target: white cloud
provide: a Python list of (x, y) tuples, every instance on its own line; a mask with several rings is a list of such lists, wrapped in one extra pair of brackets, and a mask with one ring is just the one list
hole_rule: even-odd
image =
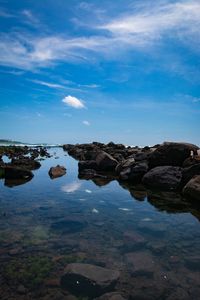
[[(6, 66), (29, 70), (43, 67), (50, 66), (60, 61), (75, 62), (89, 62), (100, 55), (109, 59), (120, 59), (119, 54), (125, 51), (137, 49), (150, 52), (150, 46), (158, 47), (159, 43), (164, 43), (165, 39), (169, 37), (173, 39), (177, 42), (182, 42), (195, 51), (198, 51), (200, 39), (200, 5), (199, 1), (182, 1), (170, 2), (156, 1), (156, 3), (151, 5), (143, 5), (132, 8), (117, 17), (105, 17), (100, 21), (95, 19), (89, 22), (87, 30), (91, 29), (91, 35), (76, 37), (68, 37), (53, 35), (44, 35), (39, 34), (36, 36), (13, 32), (0, 35), (0, 64)], [(31, 23), (37, 24), (37, 20), (30, 10), (24, 10), (22, 13), (26, 19)], [(87, 87), (96, 88), (95, 84)], [(87, 6), (83, 1), (83, 7)]]
[(85, 106), (83, 102), (81, 102), (83, 101), (75, 97), (69, 95), (65, 97), (62, 101), (63, 103), (67, 104), (67, 105), (77, 109), (81, 109), (86, 107)]
[(80, 189), (80, 188), (82, 184), (79, 182), (74, 182), (67, 184), (63, 186), (62, 186), (61, 190), (64, 192), (68, 193), (72, 193)]
[(82, 123), (87, 126), (90, 126), (91, 125), (89, 121), (86, 120), (85, 119)]
[(30, 80), (33, 82), (41, 85), (46, 86), (50, 88), (52, 88), (65, 89), (65, 87), (59, 84), (51, 83), (38, 80)]

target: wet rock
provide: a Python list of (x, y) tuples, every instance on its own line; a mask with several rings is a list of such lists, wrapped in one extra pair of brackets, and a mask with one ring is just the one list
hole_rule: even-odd
[(120, 172), (121, 172), (125, 169), (132, 167), (134, 164), (135, 166), (135, 160), (134, 158), (130, 158), (128, 159), (123, 161), (117, 165), (115, 169), (116, 173), (120, 174)]
[(30, 170), (35, 170), (41, 167), (41, 166), (40, 162), (37, 161), (33, 159), (29, 158), (24, 158), (22, 159), (12, 159), (11, 164), (14, 166), (20, 167)]
[(160, 146), (153, 152), (150, 155), (148, 159), (150, 168), (153, 168), (159, 166), (165, 166), (163, 165), (170, 166), (182, 166), (184, 161), (189, 157), (190, 157), (191, 151), (193, 151), (194, 155), (197, 154), (198, 147), (196, 145), (185, 143), (179, 143), (167, 142)]
[(68, 264), (65, 269), (64, 274), (61, 279), (61, 286), (66, 289), (70, 292), (78, 296), (85, 296), (91, 298), (97, 297), (107, 292), (112, 291), (119, 278), (120, 274), (119, 271), (109, 269), (89, 264), (76, 263)]
[(166, 166), (159, 166), (161, 167), (156, 167), (152, 169), (144, 175), (142, 182), (147, 186), (152, 188), (166, 190), (177, 190), (179, 187), (181, 182), (182, 174), (182, 170), (180, 167)]
[(5, 179), (28, 179), (33, 177), (34, 176), (32, 172), (28, 170), (18, 167), (8, 166), (7, 166), (4, 169), (5, 175)]
[(160, 237), (164, 235), (166, 231), (166, 227), (163, 224), (159, 223), (154, 223), (151, 221), (141, 221), (138, 226), (138, 230), (139, 229), (143, 232), (145, 232), (151, 234), (155, 236), (160, 236)]
[(200, 201), (200, 175), (196, 175), (198, 176), (193, 177), (186, 185), (183, 190), (183, 195), (187, 198), (193, 200)]
[(60, 177), (66, 174), (66, 168), (63, 166), (58, 165), (55, 167), (51, 167), (49, 171), (49, 175), (52, 179)]
[(170, 296), (165, 299), (168, 300), (185, 300), (192, 299), (190, 295), (189, 295), (187, 291), (180, 287), (179, 287), (175, 290), (173, 290)]
[(154, 272), (155, 268), (155, 263), (153, 257), (147, 252), (142, 251), (140, 252), (134, 252), (126, 254), (126, 260), (132, 274), (135, 275), (139, 275), (152, 276)]
[(82, 172), (86, 169), (90, 169), (97, 170), (98, 168), (97, 164), (95, 160), (91, 160), (89, 161), (79, 161), (78, 165), (78, 169), (79, 173), (84, 173)]
[(184, 168), (182, 172), (182, 175), (181, 186), (187, 185), (185, 184), (190, 181), (195, 175), (200, 175), (200, 163), (193, 165), (187, 168)]
[(98, 168), (98, 170), (109, 171), (114, 171), (118, 163), (117, 160), (115, 160), (112, 156), (107, 153), (103, 151), (102, 151), (97, 155), (96, 160), (96, 161)]
[(114, 293), (107, 293), (97, 298), (94, 299), (97, 300), (125, 300), (124, 296), (123, 298), (121, 294), (117, 292), (112, 292)]

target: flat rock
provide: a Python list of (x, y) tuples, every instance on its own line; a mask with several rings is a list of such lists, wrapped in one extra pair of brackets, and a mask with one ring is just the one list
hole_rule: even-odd
[(158, 189), (167, 190), (176, 190), (180, 186), (182, 175), (182, 170), (180, 167), (166, 166), (162, 166), (158, 167), (155, 167), (145, 174), (142, 180), (145, 185), (149, 187)]
[(193, 177), (186, 185), (183, 190), (183, 195), (189, 199), (193, 200), (200, 201), (200, 175), (196, 175), (198, 176)]
[(79, 296), (83, 296), (91, 298), (97, 297), (107, 292), (112, 291), (120, 275), (119, 271), (109, 269), (100, 267), (95, 265), (79, 263), (71, 263), (73, 264), (68, 264), (61, 279), (61, 286), (66, 289), (73, 294)]

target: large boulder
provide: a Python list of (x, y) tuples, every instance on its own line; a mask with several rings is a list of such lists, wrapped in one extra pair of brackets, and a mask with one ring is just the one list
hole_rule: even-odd
[(150, 168), (153, 168), (157, 166), (165, 166), (163, 165), (172, 166), (182, 166), (184, 161), (190, 156), (192, 150), (194, 155), (196, 155), (199, 147), (195, 145), (186, 143), (178, 143), (168, 142), (170, 143), (165, 143), (157, 148), (157, 149), (150, 154), (148, 159)]
[(98, 168), (98, 170), (107, 171), (114, 171), (118, 163), (116, 159), (115, 159), (109, 154), (103, 151), (102, 151), (97, 155), (96, 160), (96, 161)]
[(182, 176), (182, 168), (178, 167), (168, 166), (161, 166), (159, 167), (155, 167), (145, 174), (142, 180), (145, 185), (152, 188), (166, 190), (175, 190), (179, 188)]
[(6, 180), (13, 179), (28, 179), (33, 177), (34, 176), (32, 172), (29, 170), (23, 168), (11, 166), (5, 166), (4, 169), (4, 176)]
[(59, 177), (60, 177), (66, 174), (66, 168), (63, 166), (58, 165), (55, 167), (51, 167), (49, 171), (49, 176), (53, 179)]
[(187, 198), (193, 200), (195, 200), (200, 202), (200, 175), (196, 175), (198, 176), (193, 177), (186, 185), (183, 190), (183, 195)]
[(119, 178), (122, 180), (126, 180), (137, 183), (137, 182), (141, 181), (141, 180), (144, 175), (148, 170), (148, 164), (145, 162), (139, 162), (127, 168), (120, 172)]
[(61, 278), (61, 286), (74, 294), (79, 296), (92, 298), (97, 297), (107, 292), (112, 291), (120, 275), (119, 271), (109, 269), (89, 264), (79, 263), (72, 263), (67, 265), (65, 269), (64, 274)]

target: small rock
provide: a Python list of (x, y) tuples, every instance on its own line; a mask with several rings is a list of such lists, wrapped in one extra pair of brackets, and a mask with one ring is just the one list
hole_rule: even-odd
[(49, 176), (53, 179), (59, 177), (60, 177), (66, 174), (66, 168), (63, 166), (58, 165), (55, 167), (51, 167), (49, 171)]

